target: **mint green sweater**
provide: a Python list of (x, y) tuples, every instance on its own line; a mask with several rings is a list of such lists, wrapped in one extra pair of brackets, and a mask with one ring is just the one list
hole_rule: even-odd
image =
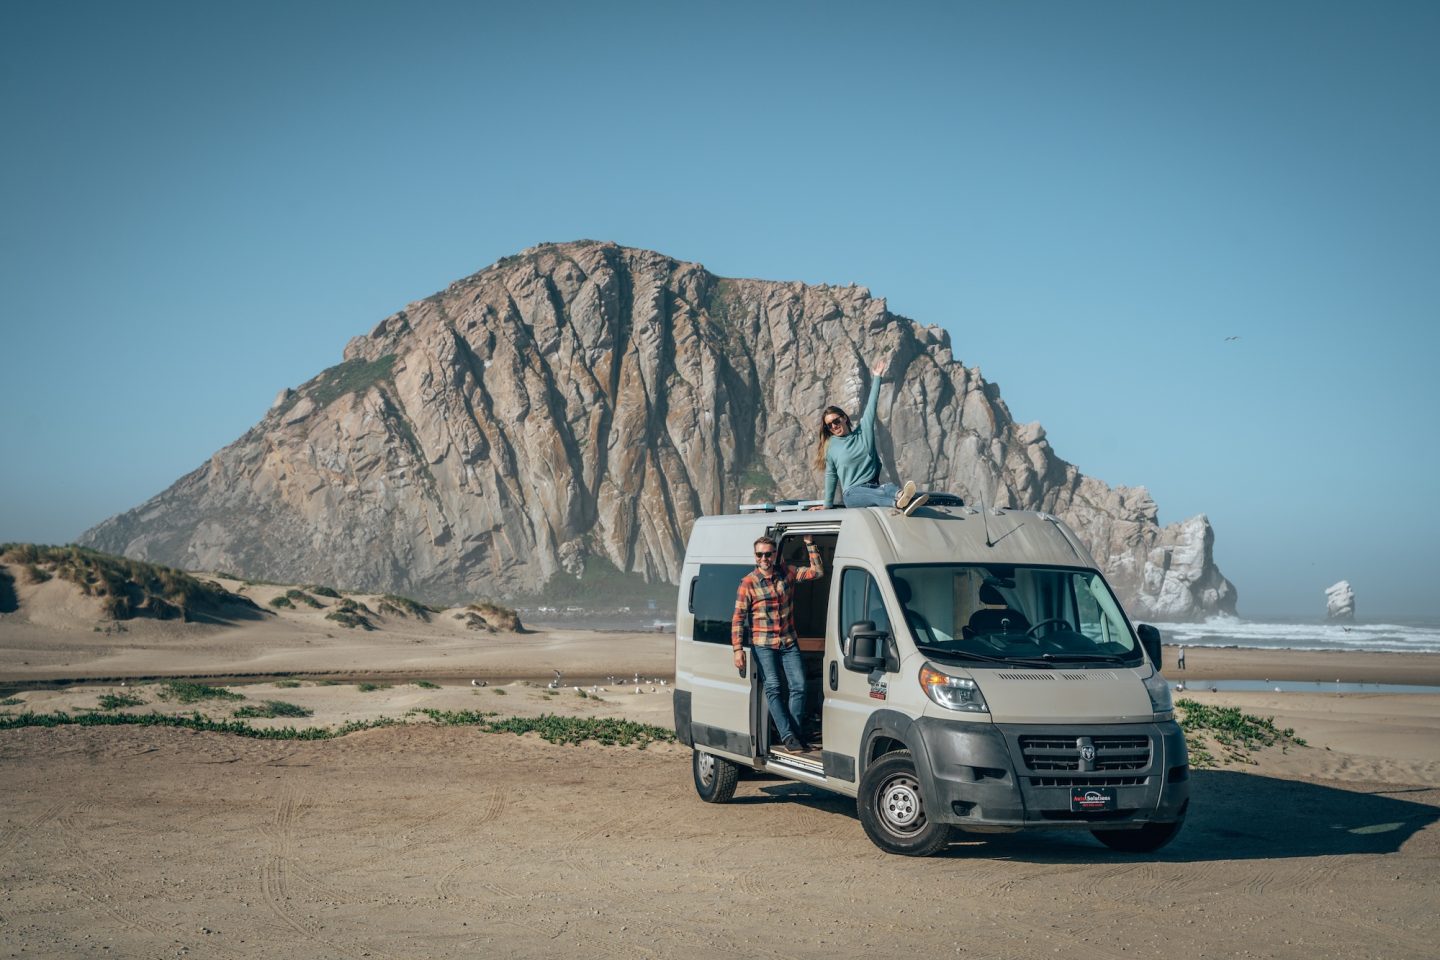
[(859, 423), (854, 426), (851, 433), (843, 437), (830, 437), (826, 444), (824, 502), (827, 507), (835, 505), (837, 490), (842, 496), (845, 489), (853, 485), (878, 479), (881, 465), (876, 448), (875, 425), (880, 379), (876, 378), (871, 383), (865, 407)]

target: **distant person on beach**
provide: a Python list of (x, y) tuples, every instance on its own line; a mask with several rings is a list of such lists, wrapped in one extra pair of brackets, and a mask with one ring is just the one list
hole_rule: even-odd
[(1186, 654), (1185, 645), (1181, 644), (1178, 649), (1177, 658), (1177, 669), (1182, 671), (1186, 669)]
[[(768, 537), (758, 538), (753, 545), (757, 568), (744, 577), (739, 585), (732, 622), (732, 644), (735, 665), (739, 670), (745, 666), (744, 641), (747, 633), (760, 670), (769, 711), (785, 750), (794, 753), (807, 753), (811, 749), (804, 741), (803, 723), (806, 694), (804, 666), (793, 617), (794, 583), (821, 578), (824, 574), (823, 559), (811, 535), (804, 538), (809, 561), (809, 567), (794, 569), (784, 564), (778, 555), (776, 541)], [(789, 698), (782, 696), (782, 685)]]
[(853, 425), (847, 413), (839, 406), (829, 405), (822, 412), (815, 466), (824, 471), (825, 483), (822, 505), (813, 509), (824, 509), (837, 506), (837, 492), (846, 507), (892, 506), (910, 515), (927, 501), (928, 493), (917, 493), (914, 482), (906, 482), (902, 488), (893, 483), (879, 483), (881, 465), (876, 446), (876, 416), (879, 388), (887, 363), (883, 358), (872, 367), (873, 379), (858, 427)]

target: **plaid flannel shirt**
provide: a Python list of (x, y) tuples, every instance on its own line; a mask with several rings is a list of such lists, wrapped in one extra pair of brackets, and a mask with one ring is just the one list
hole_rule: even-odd
[(793, 616), (793, 586), (796, 582), (817, 579), (824, 575), (824, 565), (817, 546), (807, 544), (810, 566), (798, 570), (778, 564), (774, 574), (766, 579), (757, 569), (746, 575), (739, 586), (732, 623), (732, 647), (738, 651), (742, 647), (747, 621), (750, 626), (751, 642), (754, 646), (777, 648), (796, 638)]

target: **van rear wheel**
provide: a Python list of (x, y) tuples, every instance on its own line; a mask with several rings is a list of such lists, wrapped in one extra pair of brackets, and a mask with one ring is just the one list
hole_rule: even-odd
[(950, 827), (927, 816), (912, 756), (908, 749), (885, 754), (870, 764), (862, 776), (857, 803), (859, 817), (867, 835), (878, 847), (887, 852), (907, 856), (930, 856), (945, 848), (951, 837)]
[(692, 769), (696, 790), (702, 800), (712, 803), (726, 803), (733, 798), (738, 778), (738, 767), (730, 761), (699, 750), (694, 750), (692, 760)]

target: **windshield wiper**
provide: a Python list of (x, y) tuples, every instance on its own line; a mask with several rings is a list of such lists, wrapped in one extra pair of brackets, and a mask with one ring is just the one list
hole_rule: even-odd
[(925, 645), (917, 645), (917, 649), (922, 653), (939, 658), (965, 658), (984, 662), (1003, 663), (1013, 662), (1006, 658), (993, 656), (964, 650), (943, 648)]
[(1089, 662), (1128, 663), (1127, 659), (1123, 657), (1103, 654), (1058, 654), (1046, 653), (1041, 655), (1041, 659), (1054, 662)]

